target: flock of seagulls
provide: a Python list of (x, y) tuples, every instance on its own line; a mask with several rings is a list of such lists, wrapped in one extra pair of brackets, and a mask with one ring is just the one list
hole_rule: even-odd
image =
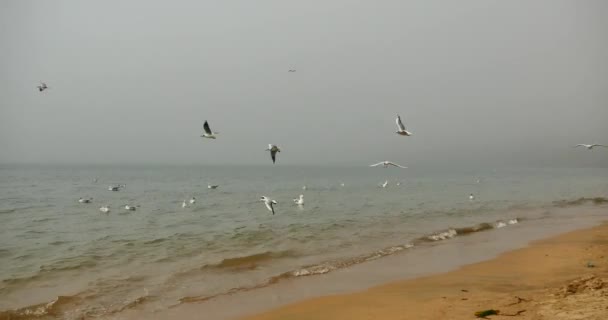
[[(396, 135), (404, 136), (412, 136), (411, 132), (407, 131), (399, 114), (395, 120), (397, 127)], [(203, 132), (201, 138), (216, 139), (219, 133), (211, 130), (209, 123), (206, 120), (203, 125)], [(274, 144), (269, 144), (265, 151), (269, 151), (272, 162), (275, 164), (277, 159), (277, 153), (281, 152), (281, 148)], [(260, 199), (264, 203), (268, 210), (275, 214), (274, 206), (279, 202), (263, 195)], [(370, 167), (376, 167), (381, 166), (386, 169), (390, 166), (400, 168), (407, 168), (407, 167), (387, 160), (370, 165)], [(600, 144), (578, 144), (573, 147), (583, 147), (590, 150), (596, 147), (601, 147), (608, 148), (608, 146)], [(117, 192), (126, 187), (123, 183), (122, 185), (112, 185), (108, 187), (109, 191)], [(304, 195), (300, 194), (298, 198), (293, 199), (294, 203), (299, 206), (304, 206)], [(181, 206), (184, 208), (197, 202), (194, 196), (189, 201), (183, 200)], [(43, 81), (37, 87), (40, 93), (50, 88)], [(93, 198), (81, 198), (77, 202), (84, 204), (92, 203)], [(134, 211), (140, 206), (125, 205), (123, 209), (130, 211)], [(100, 207), (99, 211), (105, 213), (111, 212), (108, 205)], [(378, 186), (385, 188), (388, 186), (388, 179)], [(208, 185), (208, 189), (217, 189), (219, 185)], [(471, 193), (468, 200), (472, 201), (475, 200), (475, 196)], [(297, 69), (289, 69), (288, 73), (295, 73)], [(345, 187), (345, 183), (341, 183), (341, 187)], [(306, 185), (301, 188), (306, 191)], [(98, 180), (96, 177), (94, 180), (95, 184)], [(480, 183), (479, 178), (476, 183)], [(397, 187), (401, 184), (397, 182)]]

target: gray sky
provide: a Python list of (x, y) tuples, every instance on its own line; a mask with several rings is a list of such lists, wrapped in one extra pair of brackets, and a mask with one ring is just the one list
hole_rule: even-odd
[[(269, 157), (264, 150), (269, 142), (283, 147), (278, 164), (366, 164), (386, 159), (411, 165), (462, 163), (487, 165), (576, 166), (608, 166), (608, 150), (587, 151), (570, 147), (578, 143), (608, 143), (608, 0), (581, 0), (355, 1), (351, 0), (267, 1), (54, 1), (0, 0), (0, 162), (103, 163), (234, 163), (269, 164)], [(220, 135), (216, 141), (199, 139), (205, 118)], [(413, 137), (396, 136), (394, 116), (400, 113)], [(41, 79), (52, 88), (41, 95), (35, 87)]]

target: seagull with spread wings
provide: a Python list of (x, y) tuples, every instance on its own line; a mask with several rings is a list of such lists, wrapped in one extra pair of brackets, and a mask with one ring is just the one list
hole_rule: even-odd
[(595, 147), (604, 147), (608, 148), (608, 146), (599, 144), (579, 144), (574, 147), (577, 147), (582, 146), (588, 149), (588, 150), (592, 150)]
[(269, 144), (268, 146), (268, 150), (267, 148), (266, 151), (270, 151), (271, 158), (273, 162), (273, 165), (276, 161), (276, 156), (277, 152), (281, 152), (280, 148), (277, 146), (273, 144)]
[(397, 115), (396, 122), (397, 126), (397, 130), (396, 133), (400, 135), (407, 136), (413, 135), (412, 134), (412, 133), (406, 130), (401, 119), (399, 115)]
[(383, 161), (378, 163), (370, 165), (370, 167), (376, 167), (381, 165), (385, 168), (389, 167), (387, 166), (392, 166), (400, 168), (408, 168), (403, 166), (402, 166), (398, 164), (388, 161)]
[(277, 201), (271, 199), (265, 196), (261, 196), (260, 201), (263, 201), (268, 210), (272, 212), (273, 216), (275, 214), (274, 205), (277, 204)]
[(218, 132), (213, 132), (210, 128), (208, 121), (205, 121), (203, 128), (204, 128), (204, 133), (200, 136), (202, 137), (210, 139), (216, 139), (216, 134), (217, 136)]

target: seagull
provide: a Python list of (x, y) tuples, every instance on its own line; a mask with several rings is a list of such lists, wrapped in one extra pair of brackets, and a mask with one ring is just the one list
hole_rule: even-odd
[(299, 198), (293, 199), (294, 203), (300, 206), (303, 206), (304, 204), (304, 197), (301, 193), (299, 196)]
[(109, 205), (108, 207), (107, 205), (105, 206), (100, 207), (100, 209), (99, 210), (103, 213), (109, 213), (110, 211)]
[(608, 146), (599, 144), (579, 144), (574, 147), (577, 147), (582, 146), (588, 149), (588, 150), (592, 150), (595, 147), (599, 146), (608, 148)]
[(269, 144), (268, 146), (268, 150), (267, 148), (266, 151), (270, 151), (272, 162), (273, 160), (273, 165), (276, 161), (276, 153), (281, 151), (279, 147), (273, 144)]
[(81, 197), (78, 201), (80, 203), (92, 203), (90, 202), (94, 199), (92, 198), (88, 198), (86, 199)]
[(412, 134), (412, 133), (407, 131), (404, 126), (399, 115), (397, 115), (396, 122), (397, 126), (397, 130), (396, 133), (400, 135), (407, 136), (413, 135)]
[(47, 83), (41, 82), (41, 84), (37, 86), (37, 87), (40, 93), (41, 92), (45, 90), (49, 88), (48, 87), (46, 84)]
[(388, 184), (388, 180), (385, 181), (385, 182), (380, 185), (380, 187), (385, 188), (386, 188)]
[(471, 193), (469, 196), (469, 200), (471, 201), (475, 200), (475, 198), (473, 194)]
[(271, 199), (265, 196), (262, 196), (260, 199), (261, 202), (262, 200), (270, 212), (271, 211), (274, 216), (275, 212), (273, 205), (277, 204), (277, 201)]
[(187, 204), (186, 200), (183, 200), (181, 207), (184, 208), (186, 208), (188, 204)]
[(108, 191), (112, 191), (117, 192), (115, 191), (120, 191), (120, 189), (126, 187), (126, 185), (116, 185), (114, 186), (110, 186), (108, 187)]
[(196, 201), (195, 197), (193, 197), (189, 200), (189, 204), (195, 204), (196, 202)]
[(125, 205), (125, 210), (132, 211), (136, 211), (136, 206)]
[(296, 69), (291, 69), (289, 70), (287, 71), (289, 72), (296, 72)]
[(206, 120), (203, 127), (205, 132), (205, 133), (202, 134), (201, 137), (212, 139), (216, 139), (216, 137), (215, 135), (219, 133), (217, 132), (212, 132), (207, 121)]
[(401, 168), (408, 168), (403, 166), (402, 166), (389, 161), (383, 161), (378, 163), (370, 165), (370, 167), (375, 167), (381, 165), (383, 165), (384, 168), (387, 168), (389, 165)]
[(396, 186), (400, 186), (401, 184), (401, 182), (398, 182), (397, 181)]
[(217, 189), (219, 186), (220, 185), (208, 185), (208, 189)]
[(305, 184), (303, 187), (302, 185), (302, 190), (305, 190), (303, 191), (307, 190), (307, 186)]

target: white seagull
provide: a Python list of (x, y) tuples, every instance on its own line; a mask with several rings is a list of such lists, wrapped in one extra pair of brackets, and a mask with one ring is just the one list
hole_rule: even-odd
[(110, 186), (108, 187), (108, 191), (112, 191), (117, 192), (115, 191), (120, 191), (120, 189), (126, 187), (126, 185), (113, 185), (115, 186)]
[(380, 187), (385, 188), (386, 188), (388, 184), (388, 180), (385, 181), (385, 182), (380, 185)]
[(181, 207), (184, 208), (186, 208), (188, 205), (186, 201), (187, 200), (183, 200)]
[(202, 137), (212, 139), (216, 139), (216, 136), (214, 136), (220, 133), (216, 132), (212, 132), (207, 121), (206, 120), (203, 127), (205, 132), (200, 136)]
[(579, 144), (574, 147), (577, 147), (582, 146), (588, 149), (588, 150), (592, 150), (595, 147), (599, 147), (597, 146), (604, 147), (608, 148), (608, 146), (599, 144)]
[(412, 133), (407, 131), (404, 126), (399, 115), (397, 115), (396, 122), (397, 126), (397, 130), (396, 133), (400, 135), (407, 136), (413, 135), (412, 134)]
[(208, 189), (217, 189), (219, 186), (220, 185), (208, 185)]
[(193, 197), (189, 200), (189, 204), (195, 204), (196, 202), (196, 201), (195, 197)]
[(294, 203), (300, 206), (303, 206), (304, 204), (304, 195), (300, 194), (299, 197), (300, 198), (293, 199)]
[(469, 200), (471, 201), (475, 200), (475, 198), (473, 194), (471, 193), (469, 196)]
[(271, 158), (273, 162), (273, 165), (276, 161), (276, 153), (281, 151), (279, 147), (273, 144), (269, 144), (267, 149), (264, 151), (270, 151)]
[(125, 210), (132, 211), (136, 211), (136, 206), (125, 205)]
[(382, 165), (385, 169), (386, 168), (390, 165), (391, 166), (393, 166), (401, 168), (408, 168), (403, 166), (402, 166), (389, 161), (383, 161), (378, 163), (370, 165), (370, 167), (374, 167)]
[(47, 83), (41, 82), (41, 84), (37, 86), (37, 87), (40, 93), (41, 92), (45, 90), (49, 88), (48, 87), (46, 84)]
[(109, 205), (108, 207), (107, 205), (105, 206), (100, 207), (100, 209), (99, 210), (103, 213), (109, 213), (110, 211)]
[(262, 196), (260, 199), (261, 202), (262, 200), (270, 212), (271, 211), (274, 216), (275, 212), (273, 205), (277, 204), (277, 201), (271, 199), (265, 196)]
[(92, 198), (86, 198), (86, 199), (81, 197), (78, 201), (80, 203), (92, 203), (90, 202), (94, 199)]

